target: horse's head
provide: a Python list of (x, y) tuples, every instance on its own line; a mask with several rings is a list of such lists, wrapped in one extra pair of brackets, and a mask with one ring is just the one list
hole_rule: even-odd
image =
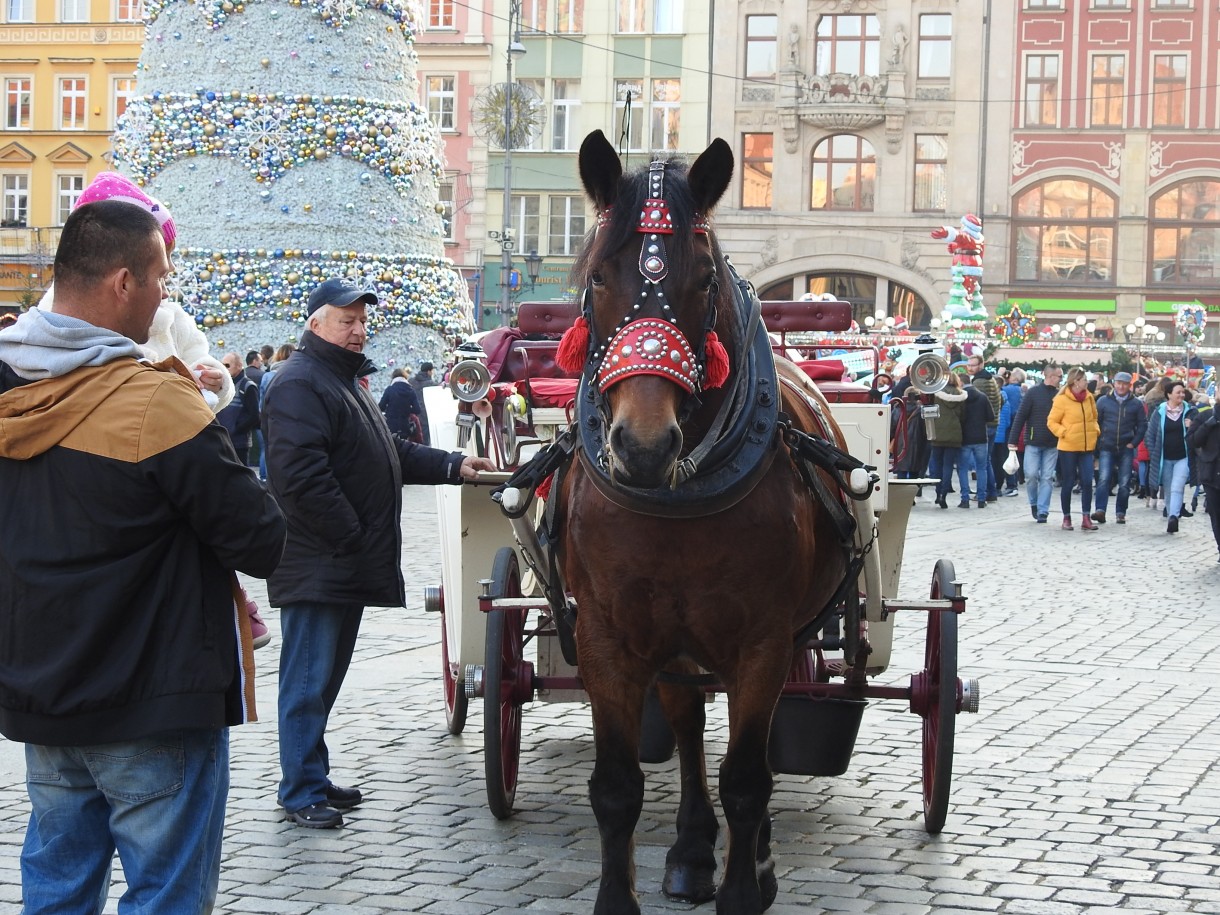
[(688, 169), (677, 160), (658, 161), (625, 176), (615, 150), (599, 130), (586, 137), (579, 154), (580, 179), (597, 212), (597, 229), (575, 269), (586, 291), (584, 309), (592, 341), (588, 347), (609, 428), (607, 439), (612, 479), (631, 487), (654, 488), (670, 480), (684, 444), (682, 421), (693, 412), (704, 392), (722, 385), (738, 342), (727, 268), (706, 220), (729, 184), (733, 168), (733, 154), (725, 142), (717, 138)]

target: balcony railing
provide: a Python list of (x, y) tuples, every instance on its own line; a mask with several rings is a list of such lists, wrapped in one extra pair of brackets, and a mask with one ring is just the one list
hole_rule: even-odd
[(0, 226), (0, 257), (7, 262), (26, 262), (37, 263), (41, 261), (48, 264), (53, 260), (62, 230), (60, 227), (18, 227)]

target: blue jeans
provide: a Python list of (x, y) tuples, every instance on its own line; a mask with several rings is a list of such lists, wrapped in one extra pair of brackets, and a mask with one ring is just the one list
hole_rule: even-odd
[[(959, 485), (962, 475), (960, 469), (960, 448), (954, 447), (947, 447), (932, 445), (929, 466), (929, 476), (939, 480), (935, 490), (937, 497), (946, 496), (951, 488), (951, 476), (953, 468), (955, 462), (959, 464)], [(960, 490), (969, 493), (968, 484)]]
[(1116, 514), (1121, 517), (1127, 514), (1129, 502), (1129, 486), (1133, 461), (1134, 450), (1125, 448), (1117, 451), (1099, 450), (1099, 472), (1096, 505), (1098, 511), (1105, 512), (1108, 504), (1108, 491), (1112, 481), (1116, 476)]
[(1054, 478), (1058, 457), (1058, 449), (1054, 447), (1043, 447), (1026, 444), (1024, 460), (1024, 468), (1029, 504), (1034, 507), (1039, 516), (1048, 515), (1050, 500), (1053, 492)]
[(200, 915), (211, 911), (217, 893), (224, 817), (229, 781), (229, 737), (227, 729), (196, 729), (164, 733), (130, 741), (79, 747), (26, 746), (27, 785), (32, 811), (21, 856), (23, 914), (99, 915), (108, 895), (111, 860), (117, 849), (128, 886), (117, 907), (121, 915)]
[(980, 472), (979, 468), (985, 466), (986, 474), (985, 487), (981, 481), (978, 488), (982, 492), (981, 496), (976, 494), (976, 499), (983, 500), (989, 499), (993, 500), (998, 499), (997, 479), (992, 458), (997, 430), (995, 426), (987, 428), (986, 454), (976, 461), (976, 477)]
[(259, 475), (261, 480), (266, 481), (267, 477), (266, 444), (261, 429), (255, 429), (254, 434), (259, 446)]
[(1081, 489), (1081, 509), (1084, 514), (1090, 514), (1092, 506), (1093, 488), (1093, 452), (1060, 451), (1058, 457), (1061, 491), (1061, 507), (1064, 515), (1070, 517), (1073, 490), (1078, 481)]
[[(975, 475), (975, 499), (981, 503), (986, 501), (991, 467), (989, 444), (985, 443), (966, 444), (961, 447), (961, 474), (968, 482), (970, 469), (973, 468)], [(970, 488), (963, 488), (961, 502), (969, 502)]]
[(312, 602), (285, 604), (280, 611), (281, 641), (278, 706), (280, 759), (282, 775), (278, 797), (280, 805), (290, 812), (324, 801), (329, 780), (329, 756), (324, 737), (328, 718), (350, 665), (363, 613), (363, 606)]
[(1184, 488), (1187, 482), (1189, 474), (1189, 462), (1187, 458), (1175, 460), (1163, 460), (1160, 469), (1160, 483), (1163, 488), (1167, 514), (1171, 516), (1180, 516), (1183, 505)]

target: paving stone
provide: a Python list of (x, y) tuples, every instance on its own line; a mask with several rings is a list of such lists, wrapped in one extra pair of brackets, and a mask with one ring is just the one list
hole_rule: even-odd
[[(953, 790), (946, 828), (935, 838), (922, 829), (920, 723), (901, 701), (870, 702), (848, 771), (836, 778), (777, 775), (771, 806), (779, 895), (768, 915), (839, 913), (867, 915), (1100, 915), (1104, 913), (1220, 915), (1220, 642), (1220, 572), (1207, 526), (1191, 522), (1169, 539), (1155, 514), (1133, 508), (1125, 531), (1108, 526), (1089, 540), (1031, 524), (1024, 498), (1001, 501), (963, 525), (922, 498), (912, 512), (899, 594), (924, 598), (934, 561), (953, 558), (970, 600), (960, 623), (959, 663), (962, 675), (982, 678), (981, 714), (957, 718)], [(422, 586), (441, 583), (432, 491), (404, 490), (404, 565), (410, 609), (369, 608), (348, 679), (327, 733), (337, 783), (362, 787), (367, 799), (340, 830), (315, 832), (286, 823), (274, 800), (279, 777), (275, 711), (279, 611), (266, 607), (263, 583), (246, 581), (277, 639), (256, 654), (261, 723), (233, 730), (231, 784), (217, 913), (228, 915), (381, 915), (387, 913), (478, 915), (511, 911), (581, 915), (592, 910), (600, 869), (600, 840), (586, 794), (593, 756), (588, 703), (531, 702), (525, 707), (516, 815), (501, 823), (486, 809), (481, 704), (473, 704), (464, 734), (449, 735), (444, 726), (436, 617), (422, 612)], [(646, 795), (636, 837), (637, 880), (644, 915), (693, 911), (660, 893), (664, 856), (674, 837), (679, 771), (675, 760), (645, 767)], [(0, 915), (20, 912), (18, 859), (28, 817), (21, 748), (0, 744)], [(896, 615), (893, 658), (880, 682), (902, 684), (923, 665), (924, 618)], [(713, 800), (728, 733), (724, 696), (708, 704), (707, 752)], [(1065, 603), (1059, 573), (1069, 546), (1075, 563), (1088, 570)], [(117, 866), (105, 915), (114, 915), (124, 883)], [(717, 853), (721, 857), (728, 832), (722, 820)]]

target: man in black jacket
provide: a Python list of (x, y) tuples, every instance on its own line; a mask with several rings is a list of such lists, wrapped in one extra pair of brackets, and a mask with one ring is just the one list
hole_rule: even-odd
[(21, 857), (24, 912), (101, 911), (116, 845), (129, 886), (124, 901), (140, 911), (208, 913), (216, 896), (228, 776), (228, 726), (254, 719), (250, 627), (235, 606), (233, 569), (264, 577), (275, 568), (284, 545), (285, 518), (251, 472), (239, 464), (186, 366), (173, 357), (157, 367), (140, 361), (170, 266), (156, 218), (138, 205), (112, 200), (82, 205), (66, 219), (55, 261), (55, 314), (32, 308), (0, 337), (0, 633), (0, 733), (25, 745), (31, 813)]
[(1098, 442), (1099, 464), (1099, 477), (1096, 500), (1096, 510), (1092, 515), (1092, 520), (1105, 524), (1110, 485), (1117, 478), (1116, 503), (1116, 522), (1124, 525), (1129, 501), (1129, 486), (1135, 450), (1143, 438), (1147, 420), (1142, 401), (1131, 393), (1132, 375), (1127, 372), (1117, 372), (1113, 379), (1114, 391), (1097, 399), (1097, 410), (1100, 433)]
[(308, 298), (307, 325), (297, 353), (277, 370), (275, 382), (266, 391), (262, 415), (270, 489), (289, 519), (285, 556), (269, 581), (270, 603), (281, 608), (282, 644), (279, 677), (279, 733), (282, 776), (278, 798), (289, 819), (301, 826), (325, 828), (342, 826), (342, 811), (362, 802), (361, 791), (332, 784), (325, 734), (327, 720), (351, 661), (364, 606), (404, 606), (405, 588), (401, 572), (401, 488), (404, 483), (459, 483), (495, 466), (491, 461), (418, 445), (392, 434), (362, 380), (376, 368), (364, 356), (368, 305), (376, 305), (377, 295), (346, 280), (334, 279), (322, 283)]
[(252, 434), (259, 426), (258, 387), (245, 373), (240, 358), (236, 352), (228, 352), (222, 360), (233, 381), (234, 387), (234, 398), (217, 415), (217, 419), (229, 433), (234, 449), (242, 463), (248, 465)]
[(1015, 451), (1023, 431), (1025, 435), (1024, 471), (1031, 512), (1037, 523), (1046, 523), (1053, 489), (1058, 457), (1058, 440), (1046, 424), (1063, 372), (1062, 367), (1053, 363), (1045, 366), (1043, 384), (1033, 386), (1025, 393), (1008, 433), (1008, 448)]

